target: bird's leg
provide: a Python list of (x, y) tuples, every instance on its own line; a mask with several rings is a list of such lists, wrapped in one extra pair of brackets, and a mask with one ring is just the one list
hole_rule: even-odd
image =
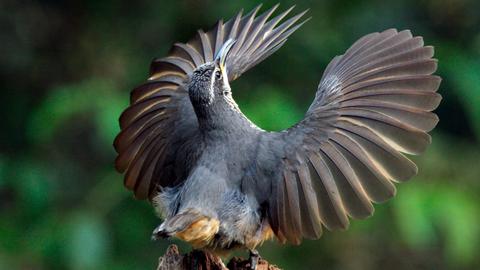
[(250, 251), (249, 249), (250, 255), (249, 259), (250, 263), (250, 269), (252, 270), (256, 270), (260, 257), (260, 256), (257, 250), (253, 249), (251, 249)]
[(198, 270), (198, 266), (199, 268), (198, 263), (198, 258), (195, 256), (193, 256), (192, 260), (193, 258), (193, 266), (194, 270)]

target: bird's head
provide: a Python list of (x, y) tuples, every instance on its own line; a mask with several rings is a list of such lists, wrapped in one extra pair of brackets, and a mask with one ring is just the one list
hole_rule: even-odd
[(218, 52), (213, 61), (204, 64), (195, 69), (190, 78), (188, 85), (188, 90), (191, 101), (194, 105), (205, 106), (211, 105), (216, 99), (225, 97), (230, 94), (231, 89), (228, 81), (226, 61), (228, 54), (235, 42), (233, 39), (228, 39)]

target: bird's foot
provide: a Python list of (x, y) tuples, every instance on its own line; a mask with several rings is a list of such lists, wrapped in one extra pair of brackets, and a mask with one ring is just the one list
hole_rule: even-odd
[(258, 263), (260, 258), (258, 251), (253, 249), (254, 250), (250, 250), (250, 255), (249, 259), (250, 263), (250, 269), (252, 270), (256, 270), (257, 268)]

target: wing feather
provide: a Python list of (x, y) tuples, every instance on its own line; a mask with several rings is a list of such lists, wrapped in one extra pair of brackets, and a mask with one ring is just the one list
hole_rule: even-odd
[(198, 66), (202, 65), (204, 62), (203, 58), (199, 53), (198, 51), (194, 49), (191, 45), (187, 44), (179, 43), (175, 43), (172, 48), (171, 54), (177, 57), (180, 57), (186, 59), (190, 59), (187, 61), (191, 61), (195, 67)]
[(283, 180), (284, 178), (284, 196), (283, 196), (286, 203), (284, 206), (286, 208), (284, 209), (285, 219), (283, 223), (286, 230), (285, 236), (288, 240), (293, 243), (299, 243), (301, 239), (298, 235), (297, 231), (302, 231), (301, 216), (300, 206), (300, 202), (298, 194), (299, 187), (297, 185), (297, 181), (295, 177), (295, 174), (288, 170), (285, 170)]
[(327, 165), (323, 154), (319, 152), (314, 152), (307, 156), (313, 167), (315, 172), (319, 176), (319, 181), (314, 181), (313, 184), (317, 194), (318, 205), (322, 222), (328, 230), (339, 229), (346, 229), (349, 223), (343, 204), (342, 205), (340, 194), (330, 169)]
[(367, 194), (359, 181), (355, 172), (346, 159), (332, 144), (332, 142), (326, 142), (322, 148), (323, 152), (328, 158), (329, 166), (334, 175), (334, 178), (338, 187), (347, 212), (352, 218), (365, 218), (369, 216), (373, 213), (373, 207)]
[(350, 141), (342, 139), (341, 135), (337, 135), (332, 139), (332, 144), (343, 156), (357, 176), (358, 179), (371, 201), (379, 203), (387, 200), (396, 194), (396, 189), (392, 182), (387, 179), (369, 160), (365, 158), (364, 152), (354, 146), (349, 146)]
[[(200, 66), (212, 60), (229, 38), (237, 41), (227, 59), (229, 78), (233, 80), (281, 47), (289, 35), (299, 26), (297, 22), (301, 16), (296, 16), (277, 27), (275, 26), (286, 16), (287, 12), (269, 20), (278, 5), (257, 17), (261, 5), (242, 17), (243, 10), (225, 23), (220, 19), (210, 31), (198, 30), (194, 38), (186, 43), (175, 43), (166, 57), (154, 59), (150, 66), (150, 76), (147, 82), (137, 87), (131, 92), (130, 105), (122, 114), (119, 121), (121, 130), (113, 143), (118, 155), (114, 164), (119, 172), (125, 172), (125, 186), (133, 191), (136, 197), (142, 199), (149, 198), (166, 186), (172, 186), (181, 182), (190, 169), (184, 164), (176, 164), (175, 156), (180, 154), (194, 158), (192, 152), (196, 151), (195, 139), (198, 132), (198, 124), (185, 85), (193, 71)], [(298, 202), (297, 186), (289, 183), (285, 188), (285, 196)], [(286, 207), (286, 211), (278, 214), (291, 215), (290, 207)], [(299, 222), (296, 228), (300, 228)]]
[(210, 62), (212, 61), (214, 57), (212, 49), (212, 45), (208, 36), (203, 30), (198, 30), (198, 36), (200, 40), (201, 46), (202, 44), (203, 57), (205, 61), (206, 62)]
[[(407, 30), (399, 32), (395, 29), (389, 29), (380, 33), (373, 33), (360, 38), (342, 55), (335, 57), (327, 67), (319, 85), (315, 98), (302, 121), (280, 133), (270, 133), (269, 144), (284, 150), (277, 158), (276, 168), (290, 173), (296, 171), (298, 177), (272, 177), (270, 184), (280, 183), (289, 191), (275, 198), (294, 201), (271, 202), (269, 213), (282, 213), (283, 217), (269, 216), (272, 226), (277, 235), (284, 235), (289, 242), (296, 243), (303, 237), (319, 237), (322, 231), (316, 227), (322, 225), (330, 230), (347, 228), (349, 223), (348, 217), (365, 218), (374, 213), (372, 202), (383, 202), (394, 196), (396, 192), (394, 183), (407, 181), (417, 174), (417, 166), (403, 154), (421, 154), (432, 141), (428, 133), (437, 125), (438, 117), (432, 112), (439, 104), (441, 96), (436, 92), (440, 84), (440, 77), (433, 75), (437, 68), (437, 60), (433, 58), (433, 47), (425, 46), (422, 37), (415, 37)], [(275, 45), (276, 40), (283, 40), (282, 34), (288, 34), (289, 29), (282, 33), (278, 30), (271, 34), (264, 47)], [(299, 197), (292, 196), (295, 186), (298, 190)], [(275, 207), (293, 207), (279, 211)], [(302, 160), (307, 160), (306, 166)], [(300, 226), (297, 222), (300, 216)]]
[(300, 185), (299, 192), (299, 196), (301, 215), (302, 234), (307, 238), (311, 239), (315, 239), (321, 236), (322, 232), (321, 221), (316, 194), (310, 178), (310, 173), (308, 165), (304, 160), (299, 165), (297, 169), (297, 173), (298, 181)]

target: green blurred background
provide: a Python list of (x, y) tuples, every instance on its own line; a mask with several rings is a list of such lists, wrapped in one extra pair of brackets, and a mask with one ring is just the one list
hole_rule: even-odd
[[(230, 18), (242, 7), (248, 10), (257, 5), (255, 1), (146, 1), (52, 1), (38, 2), (2, 0), (0, 4), (0, 81), (1, 90), (0, 175), (0, 269), (154, 269), (158, 258), (170, 243), (166, 241), (150, 242), (150, 232), (160, 222), (147, 202), (134, 200), (131, 193), (123, 188), (122, 177), (113, 168), (114, 152), (112, 142), (119, 129), (117, 118), (127, 105), (130, 89), (146, 80), (151, 59), (165, 55), (173, 41), (187, 41), (197, 28), (208, 28), (219, 18)], [(306, 241), (300, 246), (280, 246), (274, 242), (265, 244), (259, 251), (265, 258), (287, 269), (480, 269), (480, 56), (480, 1), (467, 0), (427, 1), (282, 1), (281, 9), (297, 3), (296, 11), (310, 8), (311, 19), (273, 56), (232, 84), (234, 95), (243, 111), (259, 126), (271, 130), (286, 128), (300, 119), (310, 104), (323, 70), (333, 56), (340, 54), (362, 35), (392, 27), (412, 30), (414, 34), (424, 36), (427, 44), (434, 45), (439, 63), (438, 74), (444, 78), (439, 91), (444, 98), (437, 112), (441, 120), (433, 135), (433, 143), (424, 155), (412, 158), (420, 165), (419, 175), (411, 182), (401, 185), (396, 199), (376, 207), (375, 217), (362, 221), (354, 221), (347, 232), (327, 232), (319, 241)], [(276, 2), (266, 0), (264, 10)], [(190, 249), (182, 244), (183, 252)]]

